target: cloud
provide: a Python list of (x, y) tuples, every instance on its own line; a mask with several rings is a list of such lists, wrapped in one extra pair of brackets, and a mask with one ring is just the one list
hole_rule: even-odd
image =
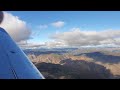
[(52, 41), (48, 41), (50, 42), (45, 42), (45, 46), (48, 47), (61, 47), (66, 46), (64, 43), (60, 42)]
[(37, 26), (37, 28), (42, 29), (44, 29), (49, 28), (47, 27), (49, 26), (44, 24), (42, 25)]
[(66, 23), (62, 21), (58, 21), (51, 24), (51, 25), (57, 28), (60, 28), (64, 26), (65, 24)]
[(30, 49), (28, 48), (33, 49), (38, 48), (36, 49), (41, 48), (47, 48), (60, 47), (67, 46), (63, 44), (65, 43), (52, 41), (44, 42), (30, 42), (22, 41), (17, 43), (21, 48), (26, 49)]
[(43, 43), (28, 43), (22, 42), (24, 43), (19, 42), (18, 44), (21, 48), (25, 49), (29, 48), (27, 49), (31, 48), (35, 49), (36, 48), (43, 47), (47, 46)]
[(26, 22), (19, 19), (19, 17), (13, 15), (7, 12), (4, 12), (4, 19), (1, 25), (0, 26), (0, 27), (4, 28), (15, 41), (18, 42), (20, 41), (29, 39), (30, 37), (31, 32), (27, 26)]
[(80, 46), (95, 45), (110, 45), (108, 44), (120, 45), (120, 30), (113, 30), (97, 31), (82, 31), (78, 28), (74, 28), (70, 30), (70, 31), (62, 33), (57, 33), (51, 36), (50, 38), (54, 40), (56, 42), (60, 42), (65, 44), (63, 45), (74, 46)]

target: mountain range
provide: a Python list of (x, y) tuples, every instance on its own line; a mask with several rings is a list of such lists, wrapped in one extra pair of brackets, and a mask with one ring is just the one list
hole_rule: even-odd
[(30, 59), (36, 66), (41, 72), (45, 77), (47, 79), (119, 79), (120, 77), (120, 48), (66, 48), (62, 49), (62, 48), (57, 49), (53, 48), (55, 49), (37, 50), (31, 49), (28, 50), (24, 50), (24, 51)]

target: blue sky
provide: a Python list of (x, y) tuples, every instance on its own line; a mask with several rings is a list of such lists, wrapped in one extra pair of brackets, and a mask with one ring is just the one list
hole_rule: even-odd
[(20, 19), (21, 19), (27, 22), (27, 23), (31, 23), (33, 26), (41, 24), (48, 24), (55, 21), (65, 21), (67, 24), (66, 28), (67, 26), (69, 28), (74, 27), (81, 27), (86, 25), (86, 29), (95, 29), (95, 30), (99, 29), (102, 30), (100, 29), (112, 28), (119, 29), (120, 24), (120, 20), (119, 15), (120, 17), (120, 11), (8, 11), (11, 13), (16, 16), (20, 17)]
[[(14, 15), (14, 16), (18, 16), (21, 20), (25, 21), (31, 30), (33, 34), (30, 36), (34, 39), (29, 40), (29, 42), (45, 42), (51, 40), (49, 37), (51, 35), (56, 33), (57, 32), (63, 33), (64, 32), (68, 32), (73, 28), (80, 28), (80, 30), (95, 31), (100, 31), (109, 29), (116, 30), (120, 30), (120, 11), (6, 11), (8, 12)], [(60, 21), (64, 22), (64, 24), (61, 28), (57, 28), (51, 25), (53, 23), (58, 22)], [(43, 28), (39, 27), (42, 26), (43, 26)]]

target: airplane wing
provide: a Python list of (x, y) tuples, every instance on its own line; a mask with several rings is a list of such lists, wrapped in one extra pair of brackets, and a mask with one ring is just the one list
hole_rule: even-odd
[(9, 35), (3, 28), (0, 28), (0, 79), (44, 79), (43, 75), (42, 75), (34, 65), (28, 58), (25, 54), (18, 46)]

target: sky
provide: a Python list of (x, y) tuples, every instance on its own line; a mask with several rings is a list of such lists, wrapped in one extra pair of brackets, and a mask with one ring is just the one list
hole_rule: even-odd
[(2, 25), (6, 30), (11, 35), (13, 39), (21, 45), (28, 47), (37, 47), (41, 46), (54, 47), (59, 46), (57, 47), (66, 46), (85, 46), (108, 45), (115, 45), (119, 46), (120, 44), (120, 11), (5, 11), (4, 13), (5, 15), (4, 20)]

